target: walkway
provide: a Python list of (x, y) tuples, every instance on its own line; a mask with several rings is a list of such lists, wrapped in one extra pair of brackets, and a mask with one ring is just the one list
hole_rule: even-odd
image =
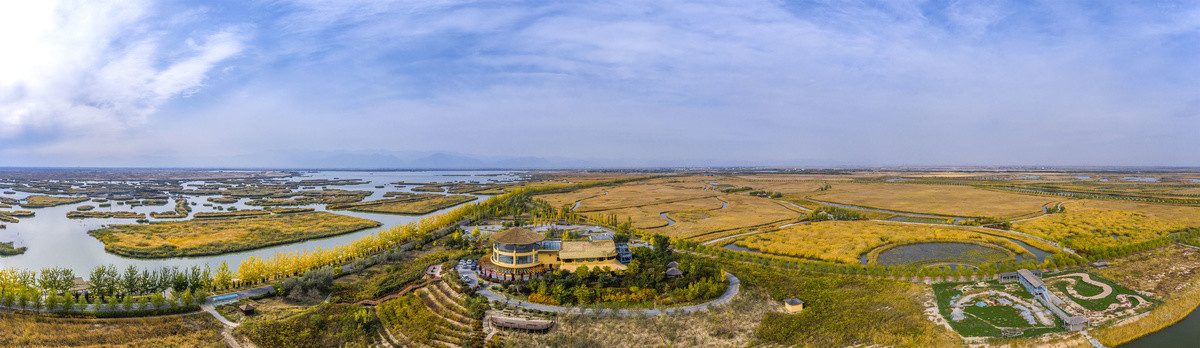
[(201, 305), (201, 309), (216, 318), (219, 322), (225, 326), (221, 333), (223, 339), (228, 346), (234, 348), (241, 348), (242, 346), (240, 342), (233, 336), (232, 329), (240, 325), (230, 321), (223, 316), (219, 314), (211, 304), (205, 304)]
[(478, 278), (476, 273), (468, 269), (459, 268), (460, 275), (464, 276), (469, 284), (478, 284), (482, 287), (475, 292), (491, 301), (500, 301), (513, 306), (529, 309), (551, 312), (588, 315), (619, 315), (623, 316), (642, 315), (648, 315), (655, 316), (659, 315), (691, 313), (708, 310), (711, 306), (720, 306), (728, 303), (737, 296), (740, 290), (740, 280), (730, 273), (726, 273), (726, 279), (729, 285), (724, 293), (719, 297), (711, 301), (702, 304), (678, 307), (647, 309), (599, 309), (557, 306), (528, 302), (511, 299), (507, 295), (498, 294), (490, 290), (491, 284)]
[[(1085, 273), (1072, 273), (1048, 278), (1046, 279), (1051, 281), (1058, 280), (1063, 280), (1067, 281), (1071, 284), (1068, 288), (1070, 295), (1083, 300), (1096, 300), (1106, 298), (1113, 292), (1113, 288), (1107, 284), (1093, 280), (1089, 274)], [(1075, 279), (1070, 277), (1078, 277), (1085, 283), (1102, 288), (1101, 293), (1093, 296), (1084, 296), (1079, 294), (1075, 289)]]
[(784, 200), (775, 199), (771, 199), (777, 202), (782, 203), (793, 206), (794, 207), (803, 211), (804, 212), (812, 212), (812, 210), (796, 204), (792, 202)]
[(206, 312), (207, 312), (219, 321), (224, 325), (231, 328), (239, 326), (239, 324), (230, 321), (222, 315), (216, 311), (214, 306), (209, 304), (204, 304), (206, 305), (201, 305), (201, 309)]
[(768, 232), (763, 230), (758, 230), (760, 231), (755, 231), (734, 235), (719, 238), (708, 241), (701, 243), (704, 245), (711, 245), (722, 241), (736, 238), (749, 235), (765, 232)]

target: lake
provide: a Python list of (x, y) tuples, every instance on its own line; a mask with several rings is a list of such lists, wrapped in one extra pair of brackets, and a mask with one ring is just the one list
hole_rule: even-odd
[[(381, 222), (383, 226), (342, 235), (247, 251), (215, 256), (145, 260), (126, 258), (105, 252), (103, 244), (86, 232), (108, 225), (136, 223), (135, 219), (67, 219), (66, 213), (81, 205), (98, 206), (97, 202), (82, 202), (52, 207), (27, 209), (16, 207), (5, 210), (30, 210), (36, 213), (34, 217), (20, 219), (20, 223), (5, 223), (7, 229), (0, 229), (0, 242), (14, 241), (16, 246), (25, 246), (29, 249), (22, 255), (0, 257), (0, 267), (14, 267), (33, 270), (49, 267), (63, 267), (73, 270), (76, 276), (86, 277), (95, 266), (112, 264), (120, 268), (130, 265), (153, 269), (164, 266), (178, 266), (207, 265), (214, 268), (222, 262), (226, 262), (234, 270), (244, 258), (251, 256), (266, 258), (278, 252), (289, 252), (314, 249), (319, 246), (327, 249), (392, 226), (405, 224), (430, 215), (439, 214), (454, 208), (448, 208), (425, 215), (399, 215), (338, 211), (334, 213), (364, 218)], [(320, 171), (316, 172), (301, 172), (299, 176), (269, 180), (342, 179), (360, 179), (366, 183), (353, 185), (329, 185), (330, 189), (360, 190), (373, 192), (365, 200), (384, 199), (383, 194), (390, 191), (410, 192), (414, 185), (393, 185), (394, 182), (422, 183), (427, 182), (447, 183), (452, 182), (510, 182), (518, 179), (517, 173), (505, 171)], [(98, 208), (93, 211), (132, 211), (142, 213), (169, 211), (174, 208), (174, 201), (166, 205), (131, 207), (114, 203), (112, 207)], [(189, 202), (197, 202), (192, 207), (193, 213), (218, 211), (213, 207), (204, 205), (208, 196), (185, 196)], [(226, 207), (235, 206), (240, 210), (261, 208), (244, 205), (251, 199), (243, 198), (234, 204), (221, 204)], [(183, 183), (185, 188), (194, 188), (204, 181), (191, 181)], [(18, 192), (4, 197), (23, 198), (31, 194)], [(299, 206), (319, 210), (324, 211), (324, 205)], [(482, 199), (488, 196), (475, 195)], [(182, 219), (163, 219), (177, 221)]]

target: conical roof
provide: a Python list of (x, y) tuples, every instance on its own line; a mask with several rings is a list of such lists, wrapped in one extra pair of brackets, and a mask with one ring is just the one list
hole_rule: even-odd
[(490, 239), (494, 242), (505, 244), (531, 244), (543, 241), (545, 238), (542, 234), (520, 227), (516, 227), (493, 234)]

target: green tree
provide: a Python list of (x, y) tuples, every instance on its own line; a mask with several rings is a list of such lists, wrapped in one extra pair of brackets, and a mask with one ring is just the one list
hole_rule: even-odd
[(222, 289), (229, 288), (232, 284), (232, 280), (233, 274), (230, 270), (226, 262), (222, 261), (218, 267), (214, 276), (213, 283), (216, 288)]
[(582, 265), (576, 269), (575, 273), (582, 281), (587, 282), (591, 275), (591, 273), (589, 269), (588, 266), (584, 265)]

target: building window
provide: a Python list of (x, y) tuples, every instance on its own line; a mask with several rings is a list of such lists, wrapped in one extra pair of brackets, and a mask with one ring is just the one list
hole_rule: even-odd
[(525, 255), (527, 256), (518, 256), (516, 259), (516, 264), (528, 264), (533, 262), (533, 256)]
[(513, 256), (500, 254), (499, 256), (498, 254), (498, 261), (501, 263), (509, 264), (513, 264)]

